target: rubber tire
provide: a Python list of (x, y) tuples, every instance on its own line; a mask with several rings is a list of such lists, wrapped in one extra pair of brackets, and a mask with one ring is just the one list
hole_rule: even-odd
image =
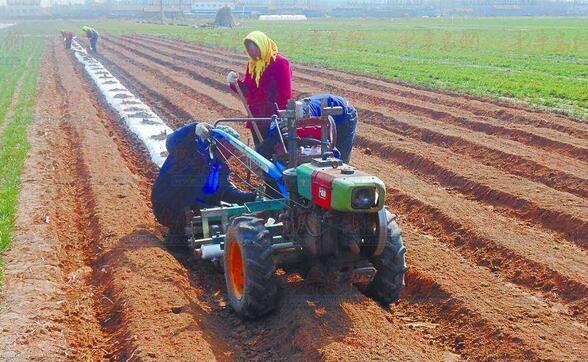
[[(227, 230), (225, 241), (225, 254), (224, 258), (225, 278), (229, 302), (236, 314), (243, 319), (254, 319), (264, 316), (276, 308), (278, 297), (278, 283), (276, 275), (276, 270), (272, 256), (271, 241), (271, 235), (264, 225), (264, 220), (249, 216), (240, 216), (233, 218)], [(229, 251), (233, 242), (238, 242), (243, 260), (244, 274), (244, 288), (240, 299), (233, 289), (229, 269)]]
[(395, 220), (390, 220), (388, 227), (388, 233), (387, 242), (381, 255), (370, 258), (370, 262), (373, 264), (377, 271), (373, 281), (363, 290), (365, 294), (375, 300), (385, 305), (388, 305), (397, 301), (400, 297), (401, 292), (405, 286), (405, 275), (407, 268), (405, 257), (406, 251), (402, 237), (402, 233)]

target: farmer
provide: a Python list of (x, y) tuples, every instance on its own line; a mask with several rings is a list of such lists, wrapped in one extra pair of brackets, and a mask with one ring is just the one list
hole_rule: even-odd
[(337, 116), (333, 116), (336, 125), (337, 133), (337, 137), (335, 145), (340, 154), (340, 158), (344, 163), (349, 163), (354, 142), (356, 129), (358, 121), (358, 117), (356, 109), (343, 97), (324, 93), (326, 94), (316, 94), (309, 97), (310, 101), (307, 108), (303, 110), (306, 118), (320, 117), (322, 109), (321, 105), (324, 99), (327, 107), (342, 107), (343, 113)]
[[(330, 94), (316, 94), (309, 97), (302, 99), (304, 106), (303, 113), (304, 118), (317, 118), (321, 116), (323, 99), (328, 107), (342, 107), (343, 113), (337, 116), (332, 116), (335, 122), (337, 133), (337, 137), (335, 141), (336, 152), (336, 156), (346, 163), (350, 162), (352, 148), (353, 146), (358, 119), (357, 112), (355, 109), (345, 98)], [(268, 158), (274, 153), (280, 139), (276, 127), (271, 127), (267, 137), (262, 144), (257, 147), (258, 152)], [(297, 135), (300, 137), (308, 137), (320, 140), (321, 136), (320, 128), (314, 127), (307, 127), (303, 129), (298, 128)], [(304, 102), (307, 98), (309, 102)], [(287, 137), (283, 135), (284, 140)]]
[(62, 30), (61, 33), (62, 36), (64, 41), (65, 49), (71, 49), (71, 46), (74, 34), (71, 31), (67, 30)]
[[(203, 208), (220, 205), (221, 201), (232, 203), (241, 203), (255, 201), (256, 193), (242, 192), (229, 181), (230, 169), (226, 161), (230, 156), (227, 146), (215, 148), (210, 152), (210, 144), (207, 140), (209, 131), (212, 127), (205, 123), (198, 123), (194, 122), (178, 129), (167, 137), (166, 145), (169, 155), (162, 166), (159, 174), (153, 186), (151, 199), (154, 215), (159, 222), (169, 228), (166, 239), (169, 244), (180, 243), (185, 240), (185, 226), (187, 225), (186, 212), (193, 210), (197, 212)], [(229, 127), (220, 127), (226, 132), (238, 138), (238, 134)]]
[[(244, 78), (240, 80), (238, 73), (231, 71), (227, 76), (227, 80), (233, 92), (239, 93), (239, 89), (244, 97), (249, 110), (249, 117), (269, 117), (277, 113), (276, 104), (278, 109), (285, 109), (288, 101), (292, 95), (291, 79), (292, 73), (289, 62), (285, 57), (278, 53), (278, 48), (275, 42), (264, 33), (260, 31), (253, 31), (245, 37), (243, 43), (249, 58)], [(270, 122), (258, 123), (259, 131), (262, 137), (266, 137)], [(249, 121), (246, 126), (252, 130), (255, 145), (260, 143), (254, 126)]]
[(88, 39), (89, 39), (90, 43), (90, 47), (92, 51), (92, 52), (97, 53), (97, 44), (99, 36), (99, 33), (94, 29), (88, 26), (83, 26), (82, 29)]

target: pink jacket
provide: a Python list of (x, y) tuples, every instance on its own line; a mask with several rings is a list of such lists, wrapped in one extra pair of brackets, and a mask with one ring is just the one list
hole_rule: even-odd
[[(274, 60), (267, 67), (261, 77), (259, 87), (247, 69), (244, 79), (237, 81), (250, 109), (253, 117), (269, 117), (275, 114), (277, 110), (275, 106), (276, 103), (279, 109), (285, 109), (288, 101), (292, 96), (292, 71), (288, 60), (279, 53)], [(266, 124), (258, 123), (261, 132), (265, 135), (269, 126), (269, 122)], [(232, 91), (236, 92), (235, 88), (231, 86)], [(249, 122), (246, 127), (250, 128)]]

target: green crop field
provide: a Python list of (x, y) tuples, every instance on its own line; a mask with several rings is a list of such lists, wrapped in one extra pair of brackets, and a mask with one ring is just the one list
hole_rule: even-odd
[[(10, 244), (13, 231), (20, 187), (20, 175), (30, 146), (27, 137), (27, 128), (33, 118), (33, 112), (36, 96), (38, 72), (41, 56), (45, 43), (44, 39), (24, 37), (6, 30), (0, 31), (0, 96), (0, 158), (0, 253), (2, 253)], [(7, 115), (20, 79), (20, 95), (14, 104), (12, 117), (8, 120)], [(2, 284), (2, 258), (0, 254), (0, 286)]]
[[(312, 20), (304, 22), (274, 22), (244, 21), (240, 27), (233, 29), (196, 28), (188, 26), (149, 24), (119, 21), (102, 21), (92, 23), (99, 31), (115, 33), (149, 33), (241, 50), (241, 39), (251, 30), (258, 29), (266, 32), (276, 40), (283, 54), (295, 61), (369, 74), (391, 79), (482, 96), (510, 98), (561, 111), (584, 119), (588, 119), (588, 18), (483, 18), (473, 19), (425, 18), (384, 20), (349, 19)], [(78, 30), (82, 23), (54, 23), (26, 24), (15, 27), (15, 31), (39, 33), (66, 27)]]

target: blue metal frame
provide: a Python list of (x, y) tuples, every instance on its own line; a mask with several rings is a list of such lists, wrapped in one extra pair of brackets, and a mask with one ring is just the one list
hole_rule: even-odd
[(247, 156), (249, 159), (259, 167), (270, 177), (275, 181), (282, 196), (288, 198), (288, 192), (282, 177), (282, 169), (277, 166), (257, 152), (233, 136), (219, 129), (211, 129), (211, 137), (217, 141), (223, 139), (228, 142), (240, 152)]
[[(288, 206), (288, 194), (287, 189), (282, 177), (282, 169), (242, 142), (228, 133), (220, 129), (216, 128), (211, 130), (210, 135), (211, 142), (225, 140), (239, 152), (243, 154), (267, 174), (270, 178), (274, 180), (283, 198), (277, 199), (271, 199), (249, 202), (242, 205), (237, 204), (212, 208), (201, 209), (201, 215), (196, 219), (201, 222), (203, 238), (194, 240), (195, 244), (199, 245), (212, 243), (224, 245), (224, 240), (229, 220), (229, 218), (246, 214), (265, 211), (277, 211), (282, 210)], [(214, 235), (211, 234), (211, 223), (220, 223), (223, 232), (218, 232)], [(267, 229), (272, 229), (281, 228), (281, 224), (276, 224)], [(281, 239), (281, 235), (273, 237)]]

